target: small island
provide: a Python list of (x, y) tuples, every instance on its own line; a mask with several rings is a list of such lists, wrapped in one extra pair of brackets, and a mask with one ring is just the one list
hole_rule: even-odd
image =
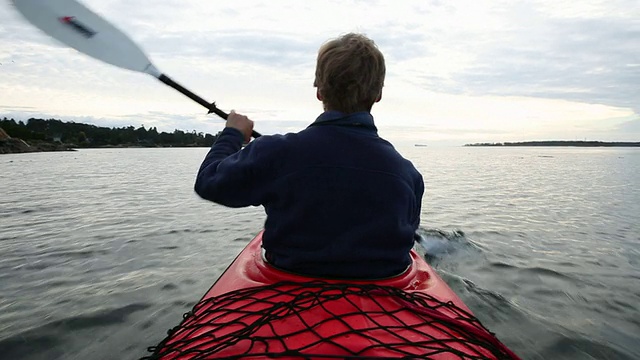
[(466, 144), (463, 146), (476, 147), (485, 147), (508, 146), (524, 146), (529, 147), (538, 146), (561, 147), (640, 147), (640, 142), (614, 142), (592, 141), (569, 141), (555, 140), (553, 141), (537, 141), (515, 142), (493, 143), (482, 143)]
[(101, 127), (84, 123), (66, 122), (55, 119), (39, 119), (31, 118), (26, 122), (5, 118), (0, 121), (0, 154), (21, 153), (49, 151), (72, 151), (79, 148), (137, 147), (210, 147), (215, 141), (218, 136), (195, 131), (187, 132), (175, 129), (173, 133), (160, 132), (154, 127), (147, 129), (143, 125), (138, 128), (131, 126), (119, 128)]

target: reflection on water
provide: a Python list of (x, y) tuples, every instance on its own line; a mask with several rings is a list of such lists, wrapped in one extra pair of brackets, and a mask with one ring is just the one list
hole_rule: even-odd
[[(207, 149), (104, 149), (73, 152), (6, 155), (0, 156), (0, 181), (4, 190), (0, 202), (0, 353), (3, 357), (27, 359), (84, 358), (106, 359), (139, 357), (181, 319), (262, 225), (265, 218), (261, 208), (226, 209), (198, 199), (192, 191), (194, 175)], [(636, 149), (512, 148), (441, 148), (409, 147), (400, 149), (424, 174), (426, 191), (423, 204), (422, 233), (434, 246), (428, 259), (481, 320), (508, 345), (525, 359), (573, 359), (577, 358), (632, 359), (640, 357), (640, 251), (637, 246), (640, 240), (640, 151)]]

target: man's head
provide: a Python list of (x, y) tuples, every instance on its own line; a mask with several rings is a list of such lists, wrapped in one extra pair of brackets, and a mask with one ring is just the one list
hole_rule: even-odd
[(319, 48), (314, 84), (317, 88), (318, 99), (322, 101), (326, 110), (335, 110), (350, 113), (361, 111), (370, 111), (373, 104), (381, 99), (381, 95), (386, 69), (383, 55), (372, 40), (361, 34), (350, 33), (327, 42)]

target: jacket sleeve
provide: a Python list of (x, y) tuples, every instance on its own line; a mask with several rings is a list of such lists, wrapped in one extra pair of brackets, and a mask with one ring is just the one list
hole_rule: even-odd
[(242, 149), (243, 136), (239, 130), (232, 128), (225, 128), (221, 133), (205, 158), (198, 172), (194, 188), (196, 193), (204, 199), (209, 200), (228, 207), (240, 207), (260, 205), (265, 186), (260, 171), (268, 166), (255, 145), (256, 140)]
[(415, 182), (415, 192), (417, 205), (415, 210), (416, 212), (414, 220), (414, 228), (416, 231), (419, 229), (421, 213), (421, 209), (422, 201), (424, 190), (424, 181), (422, 175), (416, 170), (417, 174), (417, 178)]

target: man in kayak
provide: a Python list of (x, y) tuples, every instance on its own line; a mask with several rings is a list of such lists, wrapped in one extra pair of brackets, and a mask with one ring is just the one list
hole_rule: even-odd
[(402, 273), (411, 263), (409, 254), (420, 219), (421, 201), (424, 189), (422, 177), (412, 164), (398, 153), (390, 143), (379, 137), (371, 112), (373, 104), (381, 100), (385, 71), (384, 57), (373, 41), (363, 35), (351, 33), (325, 43), (319, 50), (314, 85), (317, 89), (317, 98), (323, 103), (324, 111), (309, 127), (297, 133), (259, 137), (242, 149), (242, 144), (250, 140), (254, 122), (232, 111), (224, 128), (201, 165), (194, 189), (203, 198), (229, 207), (264, 206), (267, 216), (264, 229), (263, 244), (266, 259), (273, 265), (281, 269), (310, 276), (361, 279), (372, 279), (388, 277)]

